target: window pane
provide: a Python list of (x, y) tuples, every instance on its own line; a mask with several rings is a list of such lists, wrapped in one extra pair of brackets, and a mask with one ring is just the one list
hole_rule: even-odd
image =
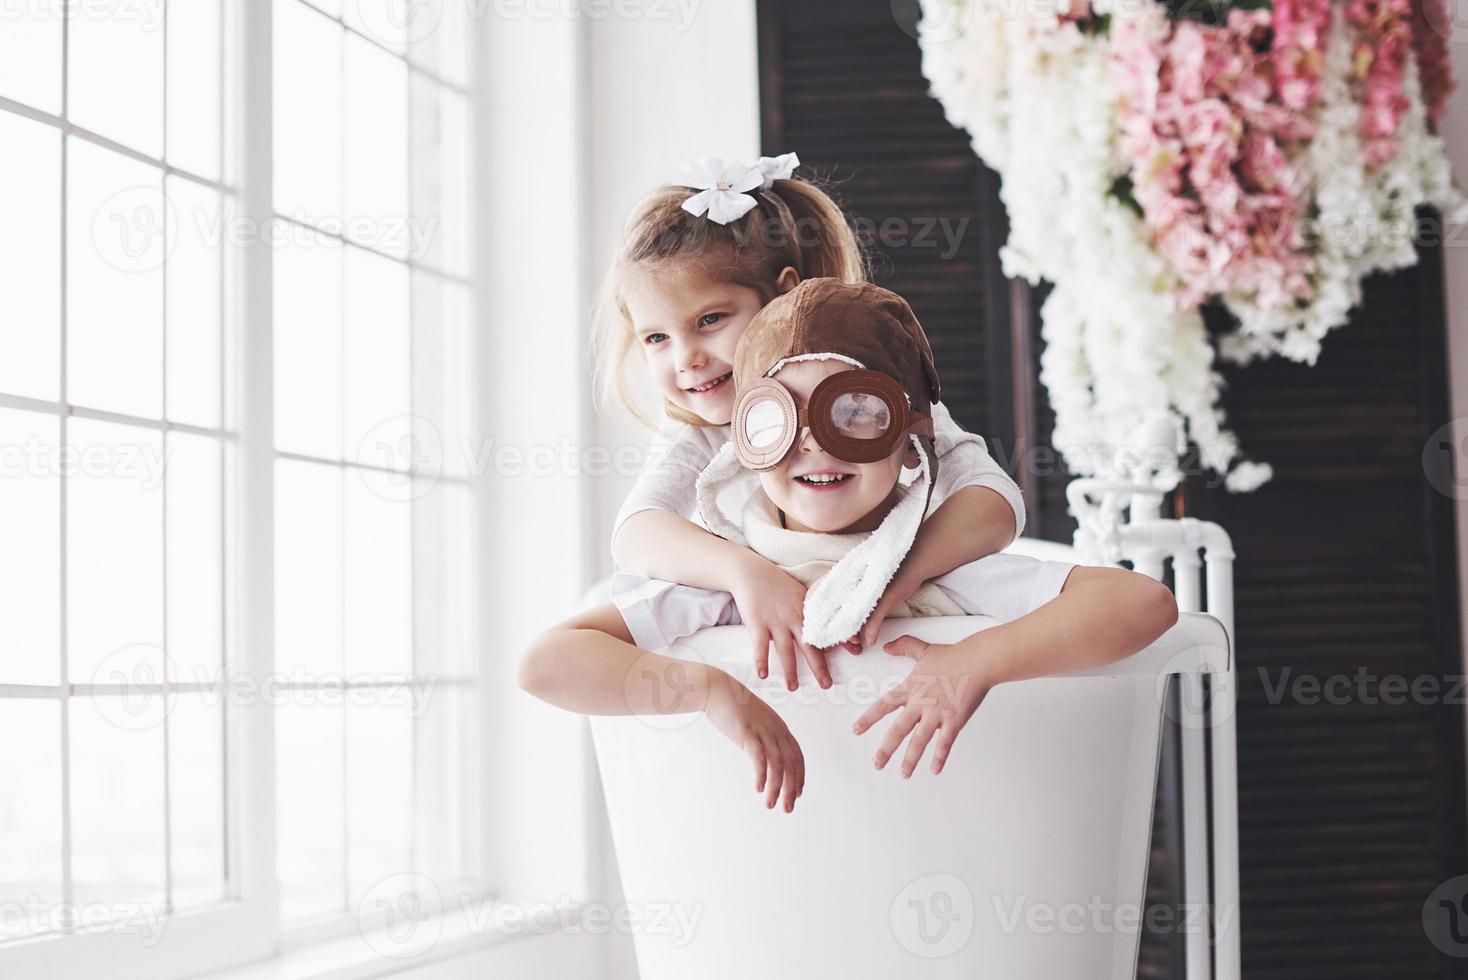
[(407, 64), (357, 36), (347, 36), (345, 55), (346, 105), (345, 199), (346, 235), (352, 240), (395, 256), (406, 256), (408, 248)]
[(167, 617), (169, 658), (173, 672), (171, 680), (193, 683), (209, 683), (219, 678), (222, 662), (222, 640), (221, 445), (216, 439), (175, 432), (167, 435)]
[(0, 34), (0, 94), (58, 116), (61, 106), (62, 42), (63, 5), (54, 3), (7, 3), (0, 6), (3, 24)]
[(470, 379), (473, 366), (473, 350), (469, 334), (467, 288), (420, 271), (413, 276), (413, 410), (419, 471), (431, 476), (443, 473), (464, 478), (478, 463), (480, 448), (474, 444), (471, 426)]
[(167, 276), (167, 408), (169, 419), (212, 428), (220, 425), (221, 271), (220, 259), (223, 229), (220, 194), (184, 179), (170, 178), (165, 185), (176, 232), (169, 249)]
[(172, 889), (173, 906), (181, 910), (208, 904), (225, 898), (223, 700), (214, 694), (181, 693), (169, 695), (168, 738)]
[(476, 784), (470, 747), (478, 736), (473, 708), (474, 689), (421, 682), (416, 702), (415, 785), (416, 805), (415, 816), (416, 869), (435, 881), (445, 883), (475, 877), (465, 819), (466, 803)]
[[(5, 297), (7, 327), (0, 331), (0, 392), (50, 399), (58, 398), (60, 379), (60, 233), (61, 195), (59, 130), (5, 112), (0, 117), (0, 216), (0, 295)], [(0, 51), (0, 73), (4, 70), (4, 54)]]
[(343, 32), (341, 27), (296, 0), (276, 0), (274, 9), (275, 205), (279, 213), (313, 223), (342, 217), (341, 176), (342, 154), (342, 86), (341, 65)]
[(362, 674), (404, 676), (412, 670), (412, 630), (411, 505), (402, 500), (382, 495), (375, 481), (364, 478), (370, 475), (352, 471), (346, 479), (345, 570), (346, 593), (345, 626), (347, 675), (352, 678)]
[(283, 245), (274, 251), (275, 285), (274, 371), (275, 401), (275, 444), (281, 450), (339, 460), (342, 454), (342, 248), (314, 240)]
[(411, 445), (404, 441), (411, 431), (409, 313), (408, 267), (357, 248), (346, 249), (345, 372), (345, 447), (348, 457), (381, 466), (408, 466)]
[(413, 731), (411, 691), (406, 686), (372, 692), (357, 692), (347, 705), (347, 813), (349, 868), (348, 907), (356, 908), (366, 893), (384, 879), (411, 871), (411, 843)]
[(73, 5), (68, 28), (68, 117), (72, 122), (155, 158), (162, 157), (164, 92), (163, 87), (164, 51), (163, 0), (93, 0)]
[(210, 180), (219, 178), (221, 127), (221, 19), (220, 0), (186, 0), (167, 4), (168, 31), (167, 46), (167, 152), (169, 163)]
[(75, 698), (69, 706), (72, 843), (72, 864), (75, 896), (78, 904), (146, 903), (155, 913), (162, 913), (165, 887), (164, 827), (163, 823), (164, 771), (163, 695), (135, 693), (124, 695)]
[(463, 484), (441, 481), (422, 491), (413, 502), (414, 557), (412, 582), (416, 614), (413, 619), (415, 673), (421, 676), (463, 676), (475, 672), (469, 644), (468, 626), (470, 617), (469, 593), (471, 551), (466, 543), (473, 540), (470, 518), (471, 487)]
[(177, 220), (163, 205), (161, 171), (72, 137), (68, 142), (68, 397), (71, 403), (157, 419), (162, 411), (162, 364), (163, 265), (166, 240), (165, 223)]
[(329, 695), (304, 693), (276, 709), (277, 849), (276, 871), (280, 887), (281, 917), (286, 920), (297, 920), (345, 910), (344, 772), (343, 707), (339, 693), (332, 702)]
[(155, 431), (73, 417), (67, 425), (67, 441), (76, 463), (76, 475), (67, 479), (68, 670), (72, 683), (89, 683), (119, 651), (141, 644), (163, 648), (163, 463), (161, 434)]
[(0, 409), (0, 543), (0, 679), (0, 683), (53, 684), (60, 683), (59, 634), (60, 600), (60, 478), (59, 423), (55, 417)]
[(314, 679), (342, 676), (342, 471), (337, 467), (279, 459), (275, 465), (275, 605), (276, 671), (283, 675), (302, 673)]
[(0, 700), (0, 745), (7, 746), (5, 777), (0, 780), (0, 907), (19, 912), (0, 917), (0, 941), (54, 929), (53, 912), (62, 902), (60, 718), (59, 702), (47, 700)]

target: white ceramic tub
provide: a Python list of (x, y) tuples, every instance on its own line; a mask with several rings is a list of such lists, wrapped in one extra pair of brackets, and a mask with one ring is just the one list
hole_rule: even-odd
[(961, 617), (888, 621), (877, 645), (862, 654), (833, 657), (834, 688), (823, 693), (804, 672), (800, 691), (789, 695), (778, 680), (757, 682), (748, 667), (749, 643), (743, 626), (710, 628), (668, 652), (718, 664), (743, 680), (779, 710), (805, 751), (807, 786), (793, 814), (763, 809), (747, 759), (700, 718), (598, 717), (591, 723), (626, 900), (643, 923), (634, 937), (642, 980), (937, 978), (1081, 980), (1134, 977), (1166, 676), (1228, 666), (1224, 628), (1207, 614), (1188, 613), (1152, 647), (1104, 671), (1004, 685), (992, 692), (960, 736), (942, 776), (932, 778), (923, 764), (908, 782), (897, 774), (900, 755), (879, 773), (870, 760), (890, 717), (859, 738), (849, 728), (871, 697), (911, 669), (911, 661), (884, 654), (879, 643), (905, 632), (947, 643), (994, 624), (989, 618)]

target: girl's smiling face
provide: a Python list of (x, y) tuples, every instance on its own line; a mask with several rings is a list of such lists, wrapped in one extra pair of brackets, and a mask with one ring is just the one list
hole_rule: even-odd
[(693, 262), (668, 271), (634, 270), (622, 292), (636, 343), (642, 350), (655, 386), (668, 401), (714, 425), (729, 424), (733, 409), (733, 365), (735, 346), (751, 319), (765, 304), (755, 289), (710, 278)]
[[(801, 430), (786, 456), (774, 467), (759, 472), (761, 488), (785, 517), (785, 526), (791, 530), (826, 533), (851, 533), (874, 530), (899, 499), (898, 481), (903, 466), (918, 467), (918, 453), (908, 438), (887, 457), (868, 463), (851, 463), (833, 456), (818, 445), (807, 426)], [(790, 391), (798, 408), (804, 408), (816, 386), (827, 377), (853, 368), (850, 364), (835, 359), (792, 362), (781, 367), (774, 377)]]

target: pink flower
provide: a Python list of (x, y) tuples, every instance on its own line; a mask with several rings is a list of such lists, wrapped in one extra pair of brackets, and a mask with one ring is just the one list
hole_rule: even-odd
[(1377, 166), (1391, 159), (1396, 153), (1395, 134), (1409, 106), (1403, 87), (1407, 57), (1413, 41), (1412, 28), (1413, 15), (1410, 0), (1347, 0), (1345, 11), (1346, 19), (1357, 28), (1359, 34), (1354, 57), (1355, 74), (1361, 86), (1363, 103), (1359, 129), (1368, 163)]
[[(1264, 44), (1273, 23), (1270, 12), (1232, 10), (1225, 26), (1213, 28), (1192, 20), (1170, 21), (1160, 16), (1128, 18), (1113, 23), (1109, 66), (1117, 89), (1122, 155), (1129, 161), (1133, 193), (1159, 252), (1172, 263), (1180, 283), (1175, 300), (1182, 306), (1196, 305), (1224, 292), (1248, 293), (1279, 306), (1309, 296), (1313, 261), (1299, 228), (1305, 205), (1299, 170), (1289, 160), (1315, 132), (1309, 113), (1284, 101), (1277, 71), (1278, 49)], [(1295, 99), (1318, 100), (1318, 46), (1329, 11), (1314, 0), (1285, 3), (1286, 23), (1299, 50), (1291, 50)]]
[(1281, 103), (1286, 107), (1297, 112), (1308, 112), (1319, 102), (1321, 91), (1322, 52), (1331, 14), (1331, 0), (1274, 0), (1271, 21), (1273, 29), (1272, 48), (1275, 77)]
[(1413, 4), (1412, 33), (1413, 47), (1417, 55), (1423, 91), (1423, 96), (1430, 119), (1435, 125), (1445, 115), (1447, 98), (1455, 88), (1447, 47), (1447, 39), (1454, 30), (1446, 9), (1446, 0), (1417, 0)]

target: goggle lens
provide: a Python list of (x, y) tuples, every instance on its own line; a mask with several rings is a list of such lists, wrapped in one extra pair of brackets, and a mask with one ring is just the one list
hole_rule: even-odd
[(786, 416), (780, 404), (774, 398), (761, 398), (750, 406), (744, 417), (744, 435), (749, 445), (757, 449), (764, 450), (773, 445), (780, 439), (784, 432)]
[(840, 395), (832, 401), (830, 411), (831, 423), (837, 433), (846, 438), (861, 440), (872, 440), (884, 437), (892, 425), (892, 410), (880, 396), (863, 392), (848, 392)]

